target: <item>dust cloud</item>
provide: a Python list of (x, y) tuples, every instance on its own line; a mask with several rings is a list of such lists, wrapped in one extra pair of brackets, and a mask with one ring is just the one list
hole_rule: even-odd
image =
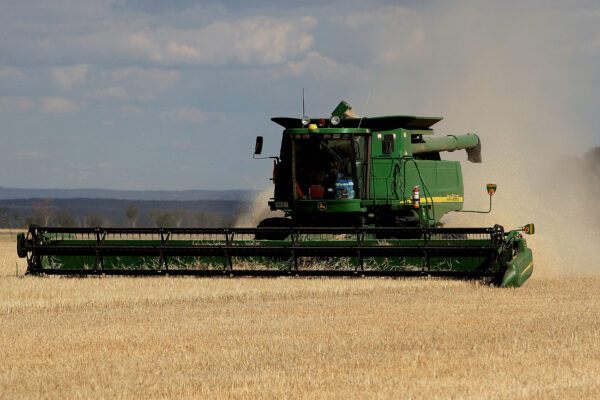
[(271, 211), (268, 205), (269, 199), (273, 197), (273, 188), (271, 187), (260, 191), (252, 201), (249, 209), (239, 215), (234, 224), (234, 227), (256, 227), (261, 220), (272, 217), (282, 217), (285, 215), (280, 211)]
[[(490, 226), (494, 224), (503, 225), (507, 230), (518, 227), (530, 222), (536, 223), (536, 234), (526, 237), (529, 246), (534, 252), (537, 276), (575, 275), (596, 275), (600, 273), (598, 250), (600, 246), (600, 231), (598, 227), (600, 220), (599, 207), (593, 202), (599, 194), (597, 189), (586, 184), (586, 172), (581, 161), (574, 158), (551, 158), (546, 165), (529, 164), (525, 161), (513, 160), (500, 167), (482, 165), (478, 170), (465, 172), (465, 209), (486, 209), (487, 197), (485, 190), (486, 177), (489, 182), (501, 182), (494, 198), (494, 204), (491, 214), (476, 214), (454, 213), (448, 215), (444, 220), (447, 226)], [(474, 169), (478, 167), (463, 162), (463, 170)]]
[[(588, 78), (576, 63), (575, 50), (565, 47), (565, 35), (575, 31), (581, 14), (558, 11), (511, 8), (464, 1), (440, 10), (425, 11), (420, 17), (429, 22), (422, 26), (426, 40), (423, 45), (423, 55), (427, 65), (419, 70), (406, 67), (410, 74), (404, 77), (399, 69), (380, 75), (372, 99), (371, 115), (383, 109), (386, 113), (443, 116), (444, 120), (434, 126), (437, 135), (475, 133), (481, 137), (483, 164), (467, 163), (465, 151), (443, 154), (443, 159), (461, 160), (465, 190), (465, 209), (487, 210), (489, 200), (485, 188), (486, 182), (499, 184), (491, 214), (450, 213), (442, 221), (448, 226), (489, 226), (500, 224), (508, 230), (533, 222), (536, 226), (536, 235), (527, 236), (528, 245), (533, 249), (537, 276), (576, 275), (600, 275), (600, 208), (597, 203), (600, 193), (598, 186), (589, 183), (593, 181), (580, 157), (597, 143), (598, 133), (582, 112), (584, 96)], [(560, 33), (555, 30), (553, 21), (561, 26)], [(410, 96), (393, 95), (410, 92)]]

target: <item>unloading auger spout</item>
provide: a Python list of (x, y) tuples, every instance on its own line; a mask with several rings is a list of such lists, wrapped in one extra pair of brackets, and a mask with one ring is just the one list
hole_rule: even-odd
[(478, 136), (474, 134), (468, 134), (464, 135), (449, 135), (445, 137), (431, 138), (424, 138), (421, 142), (411, 143), (411, 151), (413, 155), (417, 154), (437, 152), (446, 151), (451, 152), (457, 150), (465, 149), (467, 151), (468, 161), (476, 163), (481, 163), (481, 144)]
[[(256, 138), (255, 158), (270, 158), (274, 160), (273, 180), (274, 196), (268, 203), (271, 209), (281, 211), (285, 217), (267, 218), (256, 227), (238, 228), (70, 228), (31, 226), (27, 232), (18, 235), (17, 248), (18, 256), (27, 258), (29, 274), (90, 275), (182, 275), (205, 276), (325, 276), (366, 277), (370, 276), (407, 277), (427, 276), (485, 280), (501, 286), (520, 286), (532, 275), (533, 257), (523, 235), (535, 233), (533, 223), (506, 232), (502, 226), (466, 228), (443, 228), (440, 219), (447, 213), (463, 211), (464, 192), (460, 161), (441, 160), (444, 152), (465, 149), (471, 162), (481, 162), (481, 140), (474, 134), (435, 137), (431, 126), (440, 121), (439, 117), (419, 117), (400, 115), (358, 118), (347, 103), (341, 102), (327, 118), (273, 118), (274, 122), (284, 127), (279, 155), (269, 157), (261, 157), (263, 137)], [(487, 190), (491, 200), (497, 186), (489, 183)]]

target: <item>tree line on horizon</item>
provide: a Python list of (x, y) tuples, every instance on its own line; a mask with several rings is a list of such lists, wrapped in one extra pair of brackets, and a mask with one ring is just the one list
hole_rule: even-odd
[(135, 204), (128, 205), (124, 210), (121, 218), (117, 218), (97, 212), (91, 211), (80, 217), (75, 216), (69, 210), (55, 206), (52, 198), (46, 198), (32, 203), (32, 212), (25, 215), (18, 211), (14, 211), (7, 207), (0, 206), (0, 228), (24, 228), (33, 224), (43, 226), (76, 227), (171, 227), (179, 228), (198, 227), (219, 227), (232, 225), (239, 214), (244, 211), (240, 208), (229, 217), (216, 212), (194, 211), (181, 209), (163, 210), (154, 208), (147, 210), (143, 215)]

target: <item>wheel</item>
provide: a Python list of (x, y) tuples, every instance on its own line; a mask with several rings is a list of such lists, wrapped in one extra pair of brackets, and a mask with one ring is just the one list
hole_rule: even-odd
[[(377, 227), (403, 228), (420, 228), (419, 219), (411, 215), (393, 214), (388, 214), (385, 219), (380, 219)], [(406, 232), (400, 231), (393, 233), (378, 233), (375, 235), (377, 239), (417, 239), (421, 237), (421, 232), (418, 230), (407, 230)]]
[[(258, 224), (257, 228), (287, 228), (291, 227), (291, 219), (278, 217), (268, 218), (263, 220)], [(255, 240), (285, 240), (289, 236), (289, 232), (276, 232), (262, 231), (255, 234)]]

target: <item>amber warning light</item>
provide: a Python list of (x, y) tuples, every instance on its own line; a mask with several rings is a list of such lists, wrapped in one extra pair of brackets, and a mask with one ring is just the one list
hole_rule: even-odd
[(521, 227), (521, 231), (522, 231), (527, 234), (531, 235), (535, 233), (535, 227), (533, 223), (529, 223), (531, 224), (523, 225), (525, 226)]

